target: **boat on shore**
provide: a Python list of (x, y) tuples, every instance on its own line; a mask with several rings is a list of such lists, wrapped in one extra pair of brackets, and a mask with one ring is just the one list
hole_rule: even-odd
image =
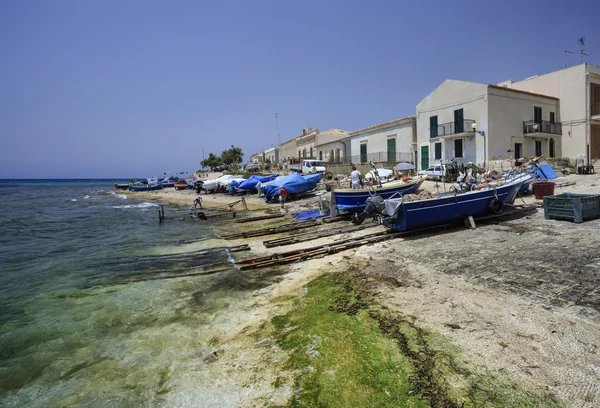
[(177, 190), (183, 190), (188, 189), (188, 182), (184, 180), (178, 180), (180, 181), (176, 181), (172, 184), (176, 191)]
[(332, 215), (337, 215), (341, 213), (354, 213), (362, 211), (365, 207), (367, 200), (372, 196), (376, 195), (381, 196), (384, 200), (396, 195), (415, 194), (418, 190), (426, 177), (418, 177), (405, 181), (401, 180), (388, 182), (384, 184), (372, 186), (366, 186), (360, 189), (342, 188), (332, 188), (331, 195), (331, 209)]
[(160, 183), (156, 183), (158, 184), (135, 184), (129, 185), (129, 191), (137, 192), (142, 191), (150, 191), (163, 189), (163, 185)]
[(296, 172), (292, 172), (291, 174), (282, 178), (271, 181), (261, 187), (261, 191), (265, 196), (265, 202), (269, 203), (279, 197), (280, 188), (282, 187), (288, 192), (288, 198), (292, 198), (310, 191), (314, 190), (323, 177), (323, 173), (319, 173), (303, 176)]
[(114, 185), (115, 189), (125, 190), (129, 190), (128, 189), (130, 185), (129, 183), (115, 183)]
[(524, 183), (530, 180), (532, 176), (528, 174), (523, 174), (512, 179), (499, 181), (492, 185), (479, 190), (474, 190), (462, 193), (445, 193), (441, 197), (419, 200), (410, 200), (406, 197), (392, 198), (385, 200), (380, 196), (376, 196), (369, 200), (364, 212), (354, 216), (353, 222), (358, 225), (368, 216), (379, 214), (384, 228), (395, 231), (403, 231), (416, 230), (424, 228), (461, 222), (470, 216), (477, 217), (492, 214), (501, 214), (505, 207), (513, 204), (517, 193)]

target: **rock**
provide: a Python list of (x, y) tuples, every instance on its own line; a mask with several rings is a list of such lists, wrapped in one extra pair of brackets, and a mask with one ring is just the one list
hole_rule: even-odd
[(566, 175), (570, 175), (571, 173), (571, 169), (569, 168), (564, 168), (562, 171), (563, 174)]

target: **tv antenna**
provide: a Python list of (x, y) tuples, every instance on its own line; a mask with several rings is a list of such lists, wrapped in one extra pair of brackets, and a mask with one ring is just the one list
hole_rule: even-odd
[(565, 68), (567, 68), (567, 54), (573, 54), (573, 52), (566, 50), (564, 51), (565, 55), (564, 53), (565, 63)]
[(578, 39), (580, 46), (580, 62), (583, 63), (583, 55), (587, 56), (589, 55), (584, 52), (586, 50), (584, 49), (585, 43), (585, 37), (581, 37)]

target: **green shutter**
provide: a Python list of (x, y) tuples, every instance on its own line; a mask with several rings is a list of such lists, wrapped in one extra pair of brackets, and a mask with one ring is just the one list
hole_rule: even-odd
[(437, 116), (433, 116), (431, 117), (430, 118), (430, 138), (433, 138), (438, 136), (438, 118)]
[(396, 161), (396, 139), (394, 138), (389, 138), (391, 139), (387, 139), (387, 160), (388, 162), (392, 162)]
[(360, 159), (361, 163), (367, 163), (367, 144), (365, 143), (360, 145)]
[(434, 147), (435, 149), (435, 154), (434, 159), (437, 160), (441, 160), (442, 156), (442, 144), (441, 142), (439, 143), (435, 143)]
[(463, 109), (459, 109), (454, 111), (454, 120), (455, 134), (464, 132), (464, 122)]
[(421, 170), (426, 170), (429, 166), (429, 146), (421, 146)]

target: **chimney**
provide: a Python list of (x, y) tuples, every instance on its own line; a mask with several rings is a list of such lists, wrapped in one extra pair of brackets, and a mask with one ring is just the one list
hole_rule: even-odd
[(308, 130), (307, 128), (303, 128), (302, 131), (302, 135), (305, 136), (308, 134)]

